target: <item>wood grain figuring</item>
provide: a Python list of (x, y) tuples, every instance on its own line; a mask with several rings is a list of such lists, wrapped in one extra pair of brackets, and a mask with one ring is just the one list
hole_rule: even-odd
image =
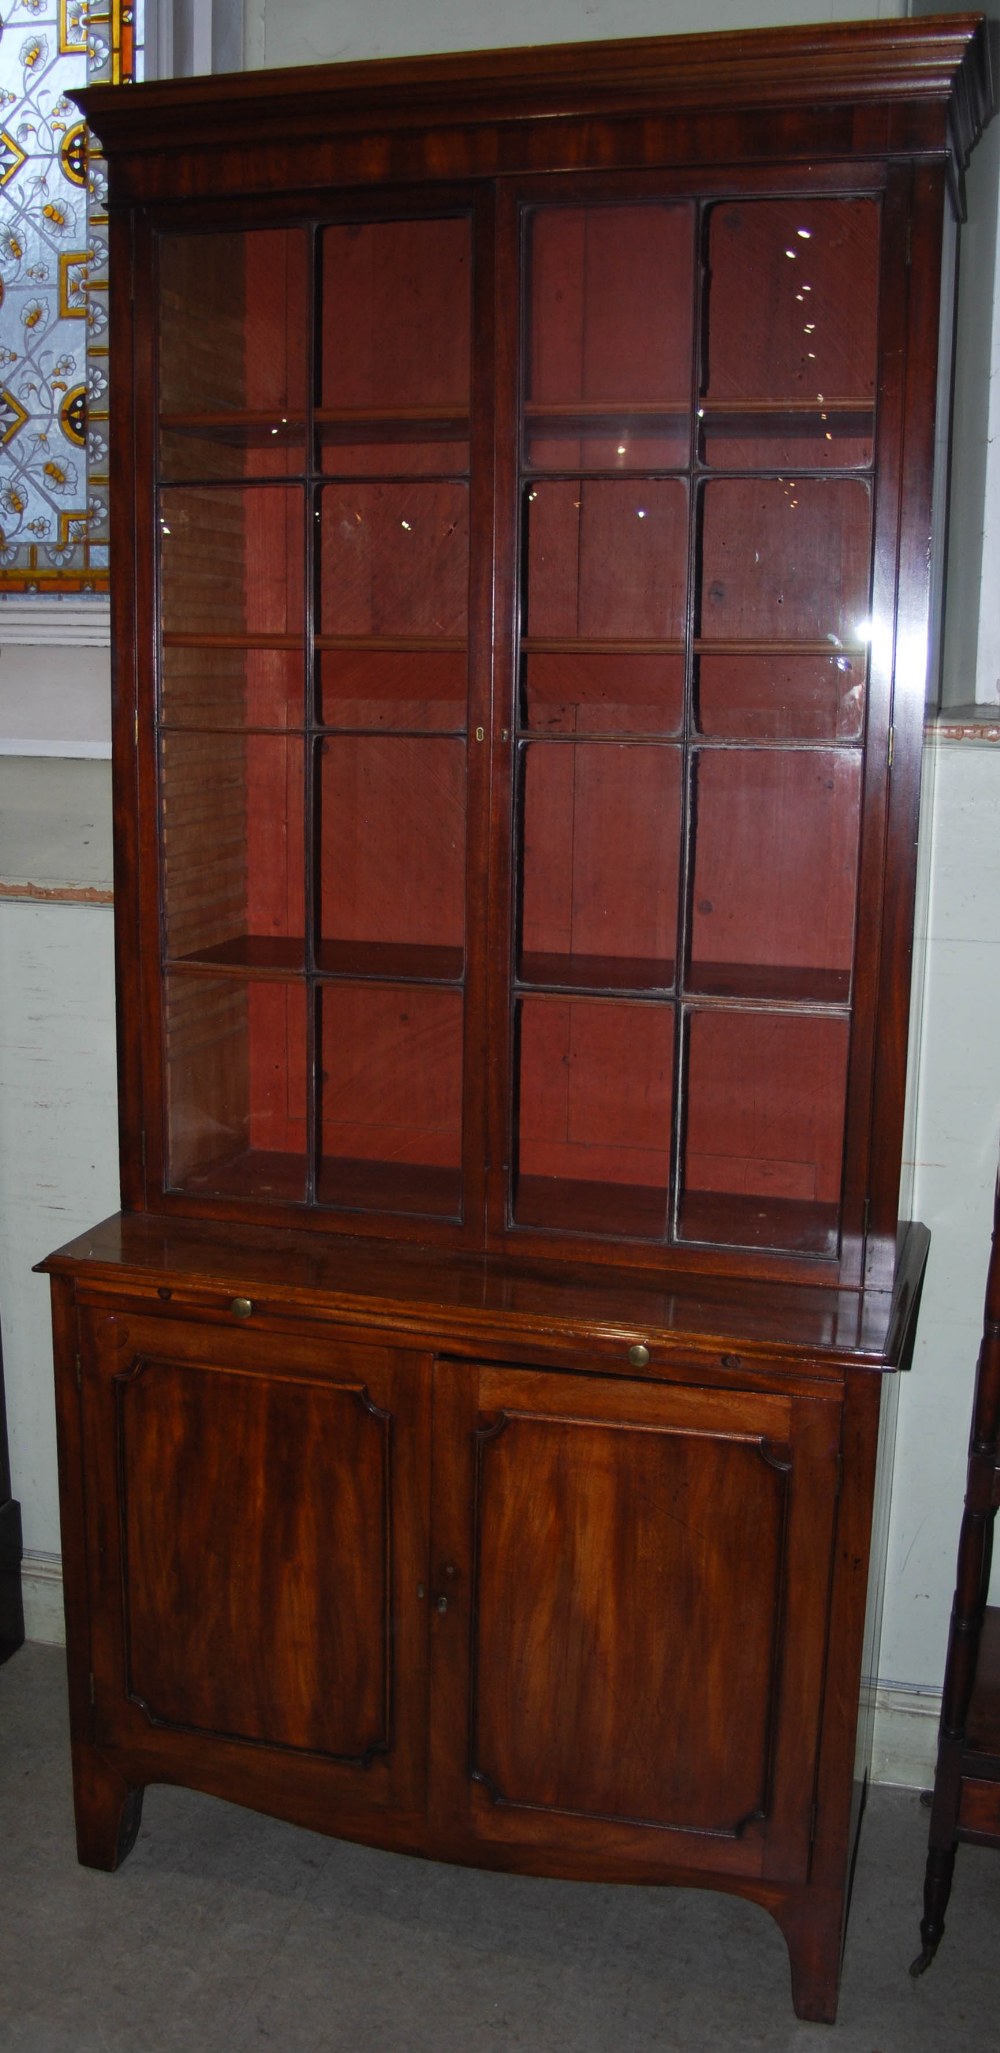
[[(268, 1381), (139, 1357), (118, 1383), (126, 1577), (137, 1596), (126, 1612), (128, 1689), (154, 1721), (359, 1759), (389, 1744), (388, 1614), (390, 1579), (388, 1418), (375, 1407), (363, 1384), (337, 1391), (278, 1378)], [(216, 1541), (220, 1501), (230, 1507), (229, 1559), (220, 1559)], [(180, 1610), (185, 1620), (185, 1659), (180, 1669), (173, 1653), (171, 1622)], [(271, 1652), (265, 1667), (253, 1655), (262, 1630)], [(329, 1450), (338, 1449), (337, 1488), (331, 1488)], [(157, 1495), (151, 1500), (144, 1482), (151, 1473), (160, 1477)]]
[[(476, 1727), (472, 1769), (494, 1803), (741, 1836), (766, 1812), (775, 1643), (787, 1472), (770, 1463), (760, 1441), (719, 1440), (613, 1422), (602, 1426), (575, 1419), (517, 1418), (505, 1413), (480, 1436), (477, 1535)], [(743, 1534), (754, 1532), (754, 1576), (748, 1588)], [(672, 1617), (669, 1638), (659, 1630), (667, 1590)], [(720, 1601), (734, 1587), (743, 1593), (738, 1610)]]

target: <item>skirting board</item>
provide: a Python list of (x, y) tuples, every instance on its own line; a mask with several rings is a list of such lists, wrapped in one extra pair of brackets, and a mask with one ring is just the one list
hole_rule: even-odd
[[(939, 1692), (893, 1683), (880, 1683), (877, 1689), (872, 1781), (911, 1788), (929, 1788), (933, 1781), (941, 1698)], [(22, 1565), (22, 1584), (26, 1639), (60, 1647), (65, 1644), (61, 1564), (57, 1556), (26, 1553)]]

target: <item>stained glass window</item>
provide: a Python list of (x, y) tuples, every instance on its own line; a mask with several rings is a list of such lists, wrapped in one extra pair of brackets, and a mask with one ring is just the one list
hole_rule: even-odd
[(90, 82), (130, 83), (142, 73), (142, 8), (125, 0), (0, 0), (0, 591), (47, 594), (101, 592), (108, 587), (108, 520), (107, 232), (105, 166), (88, 148), (85, 124), (69, 94)]

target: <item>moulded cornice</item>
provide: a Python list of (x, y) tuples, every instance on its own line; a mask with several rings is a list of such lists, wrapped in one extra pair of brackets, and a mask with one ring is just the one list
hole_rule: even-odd
[(707, 107), (732, 113), (826, 107), (884, 107), (901, 102), (942, 109), (939, 148), (952, 152), (961, 170), (994, 104), (985, 18), (972, 13), (901, 21), (877, 21), (508, 49), (360, 62), (112, 88), (93, 87), (77, 97), (107, 153), (139, 155), (171, 148), (177, 141), (178, 92), (183, 93), (185, 150), (254, 144), (266, 151), (268, 133), (293, 131), (300, 139), (361, 130), (375, 122), (381, 130), (487, 122), (498, 124), (615, 113), (687, 113)]

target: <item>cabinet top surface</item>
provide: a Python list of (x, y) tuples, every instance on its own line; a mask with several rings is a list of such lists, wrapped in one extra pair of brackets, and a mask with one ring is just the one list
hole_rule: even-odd
[(611, 1269), (597, 1273), (489, 1256), (441, 1253), (436, 1250), (237, 1226), (214, 1230), (205, 1222), (168, 1221), (145, 1215), (115, 1214), (51, 1255), (39, 1268), (117, 1293), (169, 1285), (162, 1295), (202, 1289), (323, 1317), (342, 1315), (387, 1324), (407, 1323), (426, 1344), (446, 1347), (453, 1331), (488, 1348), (495, 1334), (515, 1343), (522, 1328), (527, 1345), (534, 1339), (579, 1341), (648, 1338), (697, 1350), (728, 1344), (748, 1353), (829, 1361), (830, 1366), (896, 1367), (904, 1356), (916, 1316), (929, 1237), (921, 1225), (903, 1225), (893, 1290), (854, 1292), (795, 1285), (675, 1277), (662, 1282)]
[(148, 83), (127, 89), (98, 87), (79, 97), (107, 152), (147, 152), (177, 147), (176, 109), (184, 105), (184, 146), (248, 137), (262, 118), (269, 133), (305, 135), (330, 125), (361, 126), (375, 109), (381, 126), (411, 127), (460, 121), (519, 122), (642, 106), (668, 114), (706, 106), (735, 112), (839, 104), (934, 103), (948, 111), (947, 145), (963, 163), (993, 107), (990, 60), (984, 16), (973, 13), (901, 21), (866, 21), (455, 53)]

